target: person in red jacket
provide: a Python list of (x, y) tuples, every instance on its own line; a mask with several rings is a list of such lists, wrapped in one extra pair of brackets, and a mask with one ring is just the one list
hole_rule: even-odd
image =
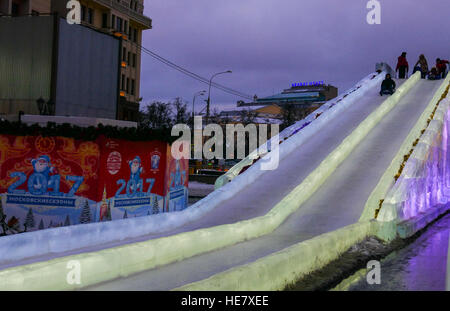
[(401, 56), (398, 57), (398, 61), (396, 69), (396, 73), (398, 70), (399, 74), (399, 79), (405, 79), (405, 77), (409, 70), (409, 66), (408, 62), (406, 58), (406, 52), (403, 52)]
[(436, 67), (438, 71), (442, 78), (444, 78), (446, 77), (447, 65), (450, 62), (447, 60), (442, 60), (438, 58), (437, 60), (436, 58)]

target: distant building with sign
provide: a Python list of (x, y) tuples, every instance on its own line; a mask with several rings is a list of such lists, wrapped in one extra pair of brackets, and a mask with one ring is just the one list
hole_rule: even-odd
[[(265, 105), (258, 107), (252, 107), (251, 109), (231, 110), (221, 111), (219, 115), (220, 123), (242, 123), (244, 119), (248, 118), (255, 124), (280, 124), (283, 117), (283, 110), (280, 106), (274, 105)], [(251, 114), (251, 117), (246, 117), (246, 114)]]
[(327, 101), (337, 97), (338, 93), (338, 89), (331, 85), (327, 85), (319, 83), (312, 84), (306, 83), (296, 83), (289, 89), (284, 89), (281, 93), (262, 98), (255, 97), (254, 101), (247, 103), (240, 101), (237, 103), (237, 107), (271, 105), (276, 105), (282, 107), (288, 105), (293, 105), (297, 108), (317, 108)]
[(237, 101), (237, 107), (249, 107), (262, 106), (279, 107), (284, 110), (294, 108), (299, 116), (304, 117), (318, 108), (326, 102), (338, 96), (338, 89), (331, 85), (326, 85), (321, 81), (315, 82), (293, 83), (291, 88), (283, 90), (281, 93), (266, 97), (261, 98), (255, 97), (253, 102)]

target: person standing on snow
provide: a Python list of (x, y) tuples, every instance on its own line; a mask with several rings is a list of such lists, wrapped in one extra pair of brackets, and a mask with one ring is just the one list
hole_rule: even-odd
[(415, 65), (415, 67), (419, 64), (420, 64), (421, 72), (421, 78), (424, 79), (428, 73), (428, 64), (426, 59), (423, 53), (419, 57), (419, 59)]
[(399, 74), (399, 79), (405, 79), (405, 77), (409, 70), (409, 65), (406, 58), (407, 53), (405, 52), (403, 52), (401, 56), (398, 57), (398, 61), (396, 69), (396, 73), (398, 70)]

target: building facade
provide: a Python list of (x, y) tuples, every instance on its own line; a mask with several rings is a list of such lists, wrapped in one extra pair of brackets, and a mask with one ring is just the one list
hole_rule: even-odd
[(305, 83), (303, 84), (294, 84), (291, 88), (283, 90), (281, 93), (262, 98), (258, 98), (255, 96), (254, 101), (246, 103), (242, 101), (237, 101), (237, 107), (243, 107), (266, 106), (278, 107), (285, 111), (289, 110), (296, 115), (296, 118), (302, 119), (325, 103), (326, 102), (338, 96), (338, 89), (332, 85), (328, 85), (315, 83)]
[[(142, 31), (152, 28), (152, 20), (144, 15), (144, 9), (143, 0), (80, 0), (82, 25), (103, 33), (116, 37), (120, 43), (119, 67), (117, 94), (117, 100), (110, 105), (114, 107), (116, 118), (120, 120), (136, 121), (138, 117), (140, 99), (141, 57)], [(56, 12), (60, 17), (65, 18), (68, 11), (66, 7), (67, 1), (63, 0), (0, 0), (0, 14), (15, 17), (29, 15), (44, 15)], [(32, 113), (36, 111), (28, 112), (24, 113)]]

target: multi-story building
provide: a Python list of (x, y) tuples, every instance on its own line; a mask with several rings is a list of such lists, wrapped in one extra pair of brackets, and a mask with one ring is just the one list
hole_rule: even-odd
[[(144, 0), (80, 0), (82, 25), (86, 26), (101, 32), (115, 36), (120, 42), (120, 54), (117, 102), (110, 105), (116, 105), (116, 118), (122, 120), (136, 120), (138, 116), (140, 98), (141, 56), (142, 32), (152, 27), (152, 20), (144, 15)], [(18, 16), (31, 15), (42, 15), (52, 13), (58, 13), (59, 16), (65, 18), (68, 11), (66, 7), (68, 1), (64, 0), (0, 0), (0, 15)]]

